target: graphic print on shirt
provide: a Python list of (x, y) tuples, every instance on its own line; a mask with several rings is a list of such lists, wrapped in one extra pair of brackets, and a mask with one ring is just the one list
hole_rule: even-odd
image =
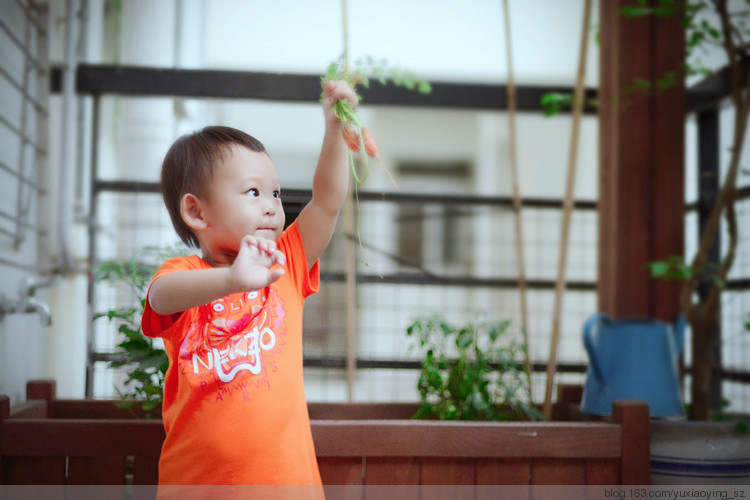
[(270, 387), (269, 374), (276, 371), (275, 357), (282, 351), (285, 336), (283, 307), (273, 288), (267, 288), (259, 292), (230, 295), (201, 307), (199, 319), (188, 328), (188, 332), (180, 348), (180, 371), (195, 385), (205, 388), (215, 383), (221, 391), (232, 393), (236, 389), (245, 389), (248, 384), (258, 387)]

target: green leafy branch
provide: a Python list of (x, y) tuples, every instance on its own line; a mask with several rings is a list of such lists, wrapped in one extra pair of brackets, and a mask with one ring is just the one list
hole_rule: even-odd
[[(664, 18), (681, 15), (686, 38), (686, 59), (682, 68), (666, 72), (654, 80), (636, 78), (624, 90), (625, 94), (648, 93), (674, 87), (682, 76), (707, 75), (711, 72), (704, 65), (698, 52), (706, 50), (709, 45), (721, 46), (721, 30), (716, 23), (706, 18), (705, 14), (714, 10), (709, 0), (695, 0), (686, 3), (680, 0), (659, 0), (658, 5), (652, 6), (648, 0), (637, 0), (636, 4), (621, 7), (617, 14), (629, 19), (635, 19), (647, 17)], [(542, 96), (541, 103), (545, 116), (554, 116), (563, 110), (572, 108), (573, 103), (572, 94), (548, 93)], [(732, 14), (739, 19), (738, 25), (744, 26), (744, 18), (750, 15), (750, 11), (740, 11)], [(598, 107), (598, 102), (593, 101), (587, 104)], [(742, 32), (750, 34), (750, 30)]]
[(647, 266), (650, 272), (651, 278), (661, 279), (670, 281), (675, 280), (689, 280), (701, 277), (711, 280), (720, 288), (724, 288), (725, 284), (719, 275), (720, 268), (716, 263), (707, 262), (700, 268), (691, 265), (686, 262), (682, 256), (673, 255), (664, 260), (649, 262)]
[(133, 411), (138, 406), (147, 418), (159, 418), (161, 414), (164, 380), (169, 363), (165, 351), (156, 345), (154, 340), (143, 335), (140, 324), (145, 305), (147, 288), (153, 275), (158, 267), (156, 263), (171, 257), (184, 254), (184, 250), (176, 247), (161, 248), (155, 247), (146, 247), (126, 261), (108, 261), (96, 266), (93, 271), (93, 276), (96, 281), (125, 286), (137, 306), (120, 307), (94, 314), (93, 320), (104, 318), (117, 326), (117, 330), (125, 338), (116, 345), (115, 360), (108, 363), (110, 368), (128, 367), (127, 375), (122, 388), (114, 387), (120, 399), (117, 407)]
[[(573, 94), (569, 93), (551, 92), (544, 94), (541, 98), (540, 103), (543, 109), (545, 117), (555, 116), (565, 109), (572, 109), (574, 102)], [(585, 105), (597, 108), (599, 103), (598, 99), (592, 98), (585, 101)]]

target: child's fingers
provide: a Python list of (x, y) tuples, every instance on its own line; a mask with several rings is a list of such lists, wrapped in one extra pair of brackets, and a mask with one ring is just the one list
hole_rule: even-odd
[(278, 250), (276, 250), (273, 254), (273, 259), (275, 263), (281, 265), (281, 266), (285, 265), (286, 261), (286, 259), (285, 254)]
[(258, 241), (253, 237), (248, 235), (244, 237), (243, 237), (240, 244), (241, 248), (245, 247), (249, 249), (258, 249)]
[(285, 254), (278, 250), (275, 242), (264, 238), (258, 238), (248, 235), (242, 239), (242, 244), (249, 248), (254, 249), (259, 253), (269, 258), (273, 264), (284, 265), (286, 261)]
[(347, 101), (352, 107), (356, 107), (359, 101), (356, 94), (350, 85), (343, 81), (332, 81), (334, 80), (328, 82), (324, 90), (324, 94), (328, 99), (329, 103), (332, 105), (339, 101)]

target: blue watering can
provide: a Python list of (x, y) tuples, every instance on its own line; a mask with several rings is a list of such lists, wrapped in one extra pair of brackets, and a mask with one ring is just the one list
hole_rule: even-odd
[(583, 341), (589, 357), (589, 365), (581, 405), (581, 412), (599, 415), (611, 415), (613, 402), (617, 399), (636, 399), (648, 402), (651, 417), (682, 416), (684, 412), (678, 378), (678, 357), (683, 345), (686, 322), (681, 314), (674, 326), (653, 319), (628, 319), (616, 321), (601, 313), (588, 318), (583, 330)]

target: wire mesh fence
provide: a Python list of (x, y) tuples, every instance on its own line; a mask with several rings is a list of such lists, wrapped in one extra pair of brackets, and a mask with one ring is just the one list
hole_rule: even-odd
[[(352, 394), (356, 401), (417, 401), (416, 383), (421, 355), (406, 335), (406, 327), (417, 318), (438, 313), (458, 326), (482, 319), (493, 321), (512, 320), (511, 335), (518, 340), (525, 339), (519, 312), (518, 269), (513, 228), (514, 213), (508, 199), (404, 194), (394, 195), (360, 193), (356, 209), (356, 232), (348, 235), (340, 221), (329, 247), (321, 259), (321, 291), (307, 299), (304, 318), (304, 350), (308, 399), (332, 402), (348, 398), (345, 368), (347, 347), (346, 310), (347, 300), (355, 300), (357, 313), (356, 344), (357, 369)], [(525, 239), (528, 316), (526, 333), (531, 360), (542, 372), (548, 357), (560, 233), (561, 203), (548, 200), (528, 200), (522, 212)], [(152, 189), (146, 193), (104, 192), (99, 196), (96, 247), (96, 261), (129, 259), (145, 246), (170, 247), (177, 242), (159, 195)], [(580, 341), (580, 327), (596, 307), (596, 212), (594, 203), (583, 203), (573, 214), (567, 277), (568, 282), (558, 360), (577, 369), (563, 376), (581, 383), (586, 356)], [(94, 360), (102, 360), (112, 351), (119, 335), (108, 321), (101, 319), (95, 323), (93, 338)], [(123, 371), (111, 370), (103, 360), (94, 363), (94, 397), (111, 397)], [(109, 310), (126, 300), (128, 291), (97, 282), (94, 310)], [(353, 245), (357, 272), (356, 297), (348, 297), (345, 282), (345, 245)], [(535, 374), (534, 397), (543, 400), (543, 375)], [(310, 194), (294, 193), (287, 212), (295, 213), (295, 204)]]

